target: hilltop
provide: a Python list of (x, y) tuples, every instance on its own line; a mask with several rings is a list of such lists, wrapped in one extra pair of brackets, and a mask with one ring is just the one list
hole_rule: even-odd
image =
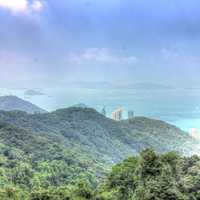
[(8, 96), (0, 96), (0, 110), (9, 111), (19, 110), (22, 111), (29, 113), (43, 113), (48, 112), (43, 109), (29, 102), (17, 97), (17, 96), (10, 95)]

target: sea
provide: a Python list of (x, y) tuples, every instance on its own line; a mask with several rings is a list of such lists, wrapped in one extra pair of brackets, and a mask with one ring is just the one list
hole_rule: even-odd
[(93, 87), (67, 86), (65, 87), (37, 88), (32, 88), (32, 90), (36, 92), (28, 96), (26, 93), (28, 89), (26, 88), (13, 88), (9, 89), (5, 88), (0, 88), (0, 95), (15, 95), (36, 105), (48, 111), (53, 111), (58, 109), (65, 108), (81, 103), (93, 108), (100, 112), (105, 106), (107, 117), (111, 117), (112, 112), (119, 107), (123, 107), (123, 118), (126, 119), (128, 111), (134, 111), (135, 116), (143, 116), (166, 121), (188, 132), (194, 128), (200, 131), (200, 89), (196, 88), (196, 89), (189, 88), (183, 89), (177, 88), (169, 89), (142, 89), (107, 87), (109, 88), (101, 87)]

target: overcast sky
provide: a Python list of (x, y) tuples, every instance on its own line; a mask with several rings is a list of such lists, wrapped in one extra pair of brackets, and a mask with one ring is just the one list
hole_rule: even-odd
[(107, 81), (111, 82), (115, 81), (128, 82), (145, 81), (166, 82), (177, 84), (187, 84), (200, 83), (200, 11), (200, 0), (97, 0), (0, 0), (0, 82), (7, 82), (13, 80), (47, 80), (80, 81)]

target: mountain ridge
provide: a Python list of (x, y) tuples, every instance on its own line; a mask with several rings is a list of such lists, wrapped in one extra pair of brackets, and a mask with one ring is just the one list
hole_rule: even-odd
[[(159, 152), (164, 152), (172, 150), (175, 150), (186, 155), (192, 153), (199, 152), (198, 141), (196, 141), (186, 133), (174, 126), (159, 120), (155, 120), (143, 117), (136, 117), (132, 120), (126, 120), (118, 122), (105, 117), (92, 108), (83, 108), (71, 107), (69, 108), (61, 109), (48, 113), (29, 114), (19, 111), (12, 111), (8, 112), (4, 111), (0, 111), (0, 120), (9, 123), (13, 124), (18, 127), (32, 132), (41, 134), (41, 133), (49, 135), (52, 137), (59, 138), (64, 144), (68, 148), (76, 144), (84, 151), (91, 154), (95, 154), (99, 159), (105, 159), (105, 162), (112, 163), (118, 162), (126, 157), (139, 152), (145, 148), (154, 148)], [(193, 144), (191, 149), (191, 144)]]
[(9, 96), (0, 96), (0, 110), (9, 111), (19, 110), (22, 111), (33, 114), (36, 113), (46, 113), (47, 111), (33, 104), (28, 101), (22, 99), (16, 96), (12, 95), (7, 95)]

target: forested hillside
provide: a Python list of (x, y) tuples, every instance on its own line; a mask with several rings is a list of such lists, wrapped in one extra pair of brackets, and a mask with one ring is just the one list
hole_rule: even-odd
[[(39, 181), (39, 178), (46, 176), (50, 170), (47, 163), (39, 167), (44, 170), (40, 173), (39, 173), (30, 168), (30, 165), (24, 163), (23, 165), (13, 168), (13, 163), (10, 161), (5, 162), (5, 158), (1, 157), (1, 180), (0, 199), (5, 200), (83, 200), (155, 200), (198, 200), (200, 191), (200, 159), (198, 156), (186, 157), (182, 157), (174, 152), (170, 152), (163, 154), (157, 154), (151, 149), (146, 149), (141, 152), (141, 154), (127, 159), (113, 167), (110, 173), (97, 185), (93, 185), (86, 179), (82, 178), (76, 181), (60, 186), (55, 186), (50, 180), (56, 180), (56, 177), (46, 180), (46, 186), (38, 185)], [(31, 175), (37, 176), (30, 183), (35, 185), (30, 189), (30, 184), (29, 180)], [(13, 173), (5, 174), (9, 171)], [(10, 183), (8, 179), (11, 179)]]
[(65, 109), (61, 109), (51, 113), (37, 114), (28, 114), (20, 111), (8, 112), (0, 111), (0, 120), (13, 124), (18, 127), (32, 132), (34, 134), (42, 134), (51, 138), (53, 138), (68, 148), (76, 147), (82, 152), (94, 155), (96, 159), (102, 162), (110, 164), (118, 162), (126, 157), (139, 152), (145, 148), (153, 148), (159, 152), (163, 152), (173, 150), (180, 152), (186, 155), (200, 152), (200, 146), (198, 141), (196, 141), (187, 134), (176, 127), (161, 121), (141, 117), (137, 117), (133, 120), (117, 122), (105, 117), (92, 108), (82, 108), (72, 107)]
[[(141, 117), (137, 117), (132, 120), (116, 122), (103, 116), (93, 109), (72, 107), (73, 108), (62, 109), (51, 113), (37, 114), (27, 114), (26, 112), (16, 111), (8, 112), (4, 111), (0, 111), (0, 199), (33, 200), (86, 199), (121, 199), (121, 194), (115, 186), (110, 187), (108, 181), (110, 178), (120, 178), (121, 171), (116, 171), (115, 169), (125, 170), (125, 174), (129, 173), (127, 166), (122, 163), (113, 168), (117, 173), (113, 176), (113, 171), (104, 184), (105, 178), (114, 164), (118, 163), (129, 156), (135, 155), (135, 157), (129, 160), (141, 160), (138, 156), (138, 153), (147, 148), (152, 148), (159, 153), (175, 150), (182, 155), (187, 155), (199, 153), (199, 142), (194, 140), (186, 133), (175, 127), (164, 122)], [(126, 183), (124, 176), (118, 185), (123, 184), (123, 179)], [(130, 172), (135, 174), (136, 170)], [(135, 193), (134, 189), (131, 194)], [(179, 159), (184, 161), (184, 158)]]
[(111, 172), (108, 176), (103, 184), (98, 188), (97, 192), (98, 193), (94, 195), (94, 199), (103, 200), (198, 200), (200, 197), (200, 158), (196, 156), (185, 158), (180, 156), (174, 152), (171, 152), (161, 155), (156, 154), (153, 150), (147, 149), (142, 152), (139, 156), (131, 157), (125, 160), (121, 163), (113, 167)]

